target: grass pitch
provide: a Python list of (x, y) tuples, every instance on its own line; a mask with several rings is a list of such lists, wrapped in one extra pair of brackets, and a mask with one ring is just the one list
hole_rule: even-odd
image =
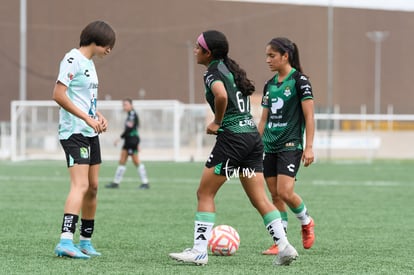
[(228, 257), (210, 256), (208, 265), (202, 267), (177, 263), (168, 258), (168, 253), (180, 251), (192, 245), (193, 221), (196, 204), (195, 195), (203, 163), (146, 162), (151, 186), (150, 190), (138, 190), (139, 182), (134, 168), (130, 162), (120, 190), (108, 190), (102, 186), (111, 181), (117, 164), (113, 162), (106, 162), (101, 166), (99, 200), (93, 242), (103, 256), (87, 260), (76, 260), (55, 257), (53, 251), (59, 239), (64, 202), (69, 188), (69, 176), (63, 160), (56, 162), (49, 161), (0, 162), (0, 274), (7, 274), (271, 274), (409, 274), (413, 272), (413, 240), (414, 216), (413, 205), (414, 185), (411, 172), (414, 161), (378, 161), (371, 164), (357, 163), (316, 163), (308, 168), (300, 168), (296, 190), (303, 198), (316, 222), (315, 232), (317, 237), (314, 247), (308, 251), (302, 248), (298, 221), (289, 213), (288, 237), (299, 253), (299, 259), (288, 267), (272, 267), (273, 256), (262, 256), (261, 251), (271, 245), (271, 241), (257, 212), (251, 206), (238, 181), (232, 180), (224, 185), (216, 198), (217, 214), (216, 224), (229, 224), (238, 230), (242, 244), (235, 256)]

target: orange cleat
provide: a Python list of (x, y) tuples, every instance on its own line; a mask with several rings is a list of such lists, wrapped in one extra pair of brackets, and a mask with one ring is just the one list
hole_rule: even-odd
[(274, 243), (271, 247), (261, 253), (264, 255), (277, 255), (279, 252), (278, 246), (275, 244)]
[(314, 228), (315, 224), (312, 218), (311, 219), (310, 223), (306, 225), (302, 225), (302, 238), (303, 246), (305, 249), (309, 249), (313, 246), (315, 239)]

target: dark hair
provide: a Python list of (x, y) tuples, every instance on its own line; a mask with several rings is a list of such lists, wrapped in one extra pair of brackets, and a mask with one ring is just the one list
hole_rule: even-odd
[(125, 98), (124, 97), (123, 102), (127, 102), (131, 104), (131, 106), (133, 102), (131, 98)]
[(94, 43), (98, 46), (105, 47), (109, 46), (112, 50), (115, 44), (116, 36), (114, 31), (109, 24), (103, 21), (95, 21), (88, 24), (82, 31), (80, 37), (80, 47), (84, 46), (88, 46)]
[(298, 46), (287, 38), (281, 37), (277, 37), (279, 38), (273, 38), (268, 44), (274, 51), (278, 52), (282, 55), (286, 53), (288, 53), (288, 60), (291, 66), (301, 73), (303, 73), (303, 71), (300, 62)]
[[(228, 42), (226, 36), (222, 33), (218, 31), (214, 30), (204, 31), (203, 35), (209, 50), (211, 52), (213, 59), (222, 59), (225, 64), (232, 74), (233, 74), (235, 82), (237, 86), (244, 95), (249, 96), (255, 91), (255, 87), (252, 81), (247, 78), (246, 71), (239, 66), (234, 60), (228, 57), (229, 47)], [(205, 53), (206, 49), (202, 48)]]

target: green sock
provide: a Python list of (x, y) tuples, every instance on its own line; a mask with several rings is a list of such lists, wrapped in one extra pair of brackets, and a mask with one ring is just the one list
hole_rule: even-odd
[(288, 213), (286, 212), (280, 212), (281, 217), (282, 221), (282, 225), (283, 225), (285, 232), (287, 232), (288, 222)]

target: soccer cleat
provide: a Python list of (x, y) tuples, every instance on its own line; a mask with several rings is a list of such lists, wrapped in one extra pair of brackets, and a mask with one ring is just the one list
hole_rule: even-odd
[(104, 186), (107, 188), (109, 188), (114, 189), (119, 188), (119, 184), (117, 183), (112, 182)]
[(274, 243), (271, 247), (261, 253), (264, 255), (277, 255), (279, 251), (278, 248), (279, 247), (275, 244)]
[(170, 257), (178, 262), (189, 263), (193, 263), (197, 265), (206, 265), (208, 262), (208, 255), (207, 251), (205, 252), (200, 252), (194, 249), (188, 248), (183, 251), (184, 252), (176, 253), (170, 253), (169, 255)]
[(101, 256), (101, 253), (96, 251), (92, 244), (90, 240), (81, 240), (80, 243), (75, 247), (79, 248), (82, 253), (87, 255), (90, 256)]
[(60, 241), (55, 248), (54, 253), (59, 257), (68, 257), (78, 259), (88, 259), (91, 257), (83, 253), (73, 244), (72, 240), (66, 239), (61, 239)]
[(311, 220), (309, 224), (305, 225), (302, 225), (302, 237), (303, 247), (306, 249), (310, 249), (313, 245), (315, 240), (314, 227), (315, 225), (313, 220), (311, 217), (310, 221)]
[(149, 189), (149, 184), (147, 183), (145, 184), (141, 184), (139, 187), (139, 189)]
[(284, 249), (280, 251), (274, 260), (274, 265), (290, 265), (291, 262), (297, 259), (298, 255), (297, 251), (296, 250), (292, 245), (288, 244)]

